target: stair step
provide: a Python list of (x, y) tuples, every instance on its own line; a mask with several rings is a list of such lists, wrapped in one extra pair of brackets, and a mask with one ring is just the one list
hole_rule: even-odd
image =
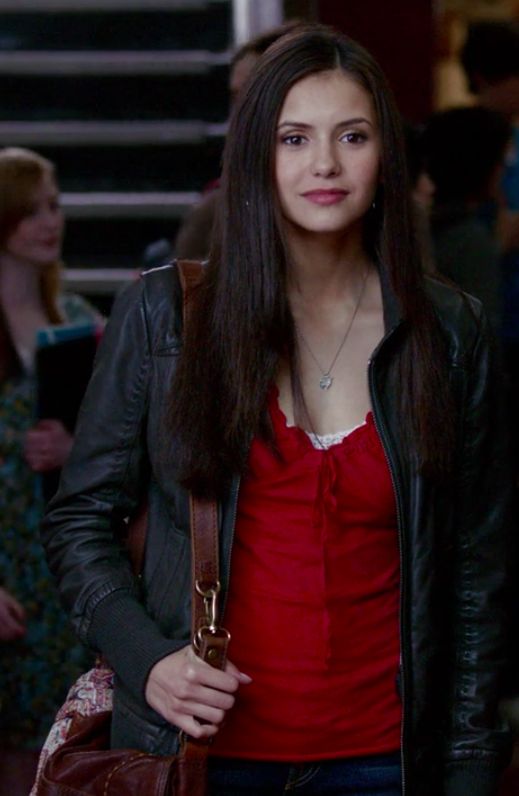
[(63, 255), (68, 267), (64, 282), (74, 290), (108, 298), (125, 282), (136, 277), (149, 244), (173, 241), (183, 216), (199, 198), (206, 183), (219, 175), (222, 149), (227, 128), (229, 63), (234, 39), (235, 3), (225, 0), (0, 0), (0, 71), (3, 97), (0, 106), (0, 145), (32, 147), (55, 162), (67, 221)]
[(60, 146), (60, 142), (52, 138), (49, 145), (43, 145), (35, 134), (33, 141), (16, 137), (8, 137), (4, 140), (0, 134), (0, 144), (27, 146), (35, 149), (55, 164), (61, 189), (64, 193), (107, 192), (198, 192), (204, 189), (208, 182), (214, 180), (220, 172), (223, 138), (200, 139), (194, 138), (176, 145), (168, 139), (127, 145), (119, 140), (113, 145), (72, 145)]
[(129, 120), (125, 121), (52, 121), (40, 122), (8, 121), (0, 122), (0, 145), (32, 146), (57, 145), (68, 147), (83, 145), (140, 146), (149, 145), (202, 144), (209, 139), (224, 137), (227, 127), (226, 123), (211, 123), (196, 120), (182, 121), (166, 120), (146, 121)]
[(174, 74), (207, 74), (214, 67), (228, 64), (230, 60), (230, 52), (216, 53), (204, 50), (174, 51), (50, 51), (32, 50), (28, 51), (0, 52), (0, 74), (9, 75), (63, 75), (67, 76), (78, 75), (147, 75), (170, 76)]
[(136, 3), (127, 9), (123, 5), (99, 8), (100, 3), (84, 9), (71, 7), (69, 1), (53, 5), (51, 1), (40, 6), (20, 8), (20, 1), (7, 10), (5, 0), (0, 1), (0, 50), (13, 51), (41, 50), (45, 51), (68, 50), (180, 50), (201, 49), (215, 51), (226, 51), (233, 39), (232, 7), (230, 3), (216, 2), (189, 4), (168, 2), (157, 7)]
[(170, 11), (181, 10), (201, 10), (206, 9), (217, 2), (221, 4), (221, 0), (146, 0), (146, 9), (143, 9), (143, 0), (1, 0), (1, 12), (25, 12), (53, 13), (58, 11), (69, 12), (102, 12), (115, 10), (119, 11), (142, 10), (166, 10)]
[(54, 141), (48, 146), (35, 141), (33, 147), (56, 165), (60, 185), (63, 192), (163, 192), (178, 191), (197, 192), (203, 189), (209, 181), (217, 177), (220, 171), (223, 140), (222, 136), (208, 139), (194, 139), (184, 143), (174, 144), (167, 140), (152, 144), (125, 145), (118, 141), (115, 145), (65, 146), (54, 145)]
[(171, 240), (175, 238), (179, 224), (179, 219), (172, 216), (169, 218), (134, 218), (130, 219), (117, 217), (89, 218), (71, 218), (67, 220), (63, 251), (63, 259), (68, 267), (83, 267), (90, 268), (111, 267), (138, 269), (142, 267), (145, 249), (152, 243), (164, 238)]
[(98, 192), (68, 193), (61, 193), (61, 204), (67, 218), (85, 219), (100, 218), (163, 218), (170, 219), (183, 217), (188, 210), (200, 199), (200, 194), (195, 192)]
[(226, 118), (228, 99), (228, 71), (226, 67), (219, 66), (204, 74), (144, 76), (111, 75), (101, 76), (63, 76), (52, 78), (41, 76), (19, 76), (5, 75), (2, 80), (0, 120), (31, 120), (48, 121), (53, 119), (64, 120), (120, 120), (127, 119), (156, 120), (173, 119), (182, 121), (201, 118), (209, 122), (221, 122)]
[(61, 281), (65, 288), (70, 291), (87, 295), (91, 294), (106, 295), (112, 295), (116, 293), (124, 286), (137, 278), (141, 269), (113, 268), (101, 268), (97, 269), (85, 268), (65, 268), (61, 275)]

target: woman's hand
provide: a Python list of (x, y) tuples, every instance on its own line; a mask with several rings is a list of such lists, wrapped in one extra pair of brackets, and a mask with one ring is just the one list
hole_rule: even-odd
[(32, 429), (27, 432), (25, 443), (25, 458), (32, 470), (36, 472), (45, 472), (62, 467), (68, 457), (72, 446), (73, 438), (60, 421), (49, 419), (39, 421)]
[(146, 686), (145, 694), (148, 704), (169, 722), (178, 727), (193, 738), (207, 738), (215, 735), (228, 710), (234, 705), (235, 695), (240, 685), (251, 683), (251, 678), (239, 671), (229, 660), (224, 671), (217, 670), (198, 658), (189, 646), (159, 661), (151, 670)]
[(0, 641), (11, 641), (24, 636), (26, 631), (25, 622), (25, 613), (23, 608), (19, 602), (5, 589), (0, 587)]

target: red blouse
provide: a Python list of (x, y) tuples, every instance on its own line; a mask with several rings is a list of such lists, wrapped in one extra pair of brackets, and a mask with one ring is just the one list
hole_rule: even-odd
[(248, 476), (244, 478), (240, 493), (227, 608), (224, 623), (231, 634), (230, 659), (254, 681), (241, 689), (211, 749), (214, 755), (263, 760), (300, 761), (387, 753), (399, 749), (401, 708), (396, 686), (399, 657), (399, 560), (395, 500), (386, 460), (370, 412), (364, 424), (327, 450), (315, 449), (304, 430), (288, 426), (274, 395), (269, 406), (282, 461), (258, 438), (251, 447)]

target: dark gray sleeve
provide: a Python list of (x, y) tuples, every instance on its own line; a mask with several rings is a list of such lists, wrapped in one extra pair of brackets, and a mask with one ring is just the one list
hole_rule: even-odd
[(118, 536), (126, 517), (132, 514), (143, 494), (148, 475), (145, 430), (151, 362), (150, 340), (144, 300), (144, 280), (140, 279), (123, 292), (116, 302), (97, 355), (94, 372), (80, 412), (72, 453), (64, 469), (57, 495), (51, 502), (43, 524), (42, 537), (51, 570), (57, 579), (61, 596), (81, 640), (103, 653), (123, 681), (141, 699), (150, 668), (159, 660), (182, 645), (163, 636), (138, 600), (138, 584)]

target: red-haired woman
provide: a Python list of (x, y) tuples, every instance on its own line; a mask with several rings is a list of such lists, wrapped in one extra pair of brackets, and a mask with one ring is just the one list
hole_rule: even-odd
[(77, 296), (60, 293), (60, 261), (64, 221), (54, 169), (50, 162), (32, 151), (15, 148), (0, 149), (0, 741), (2, 748), (39, 749), (72, 675), (83, 667), (87, 657), (69, 629), (48, 570), (39, 537), (39, 528), (44, 506), (38, 475), (61, 466), (67, 457), (72, 441), (71, 435), (58, 420), (47, 418), (35, 425), (35, 394), (34, 361), (38, 330), (48, 326), (99, 320), (97, 313)]

